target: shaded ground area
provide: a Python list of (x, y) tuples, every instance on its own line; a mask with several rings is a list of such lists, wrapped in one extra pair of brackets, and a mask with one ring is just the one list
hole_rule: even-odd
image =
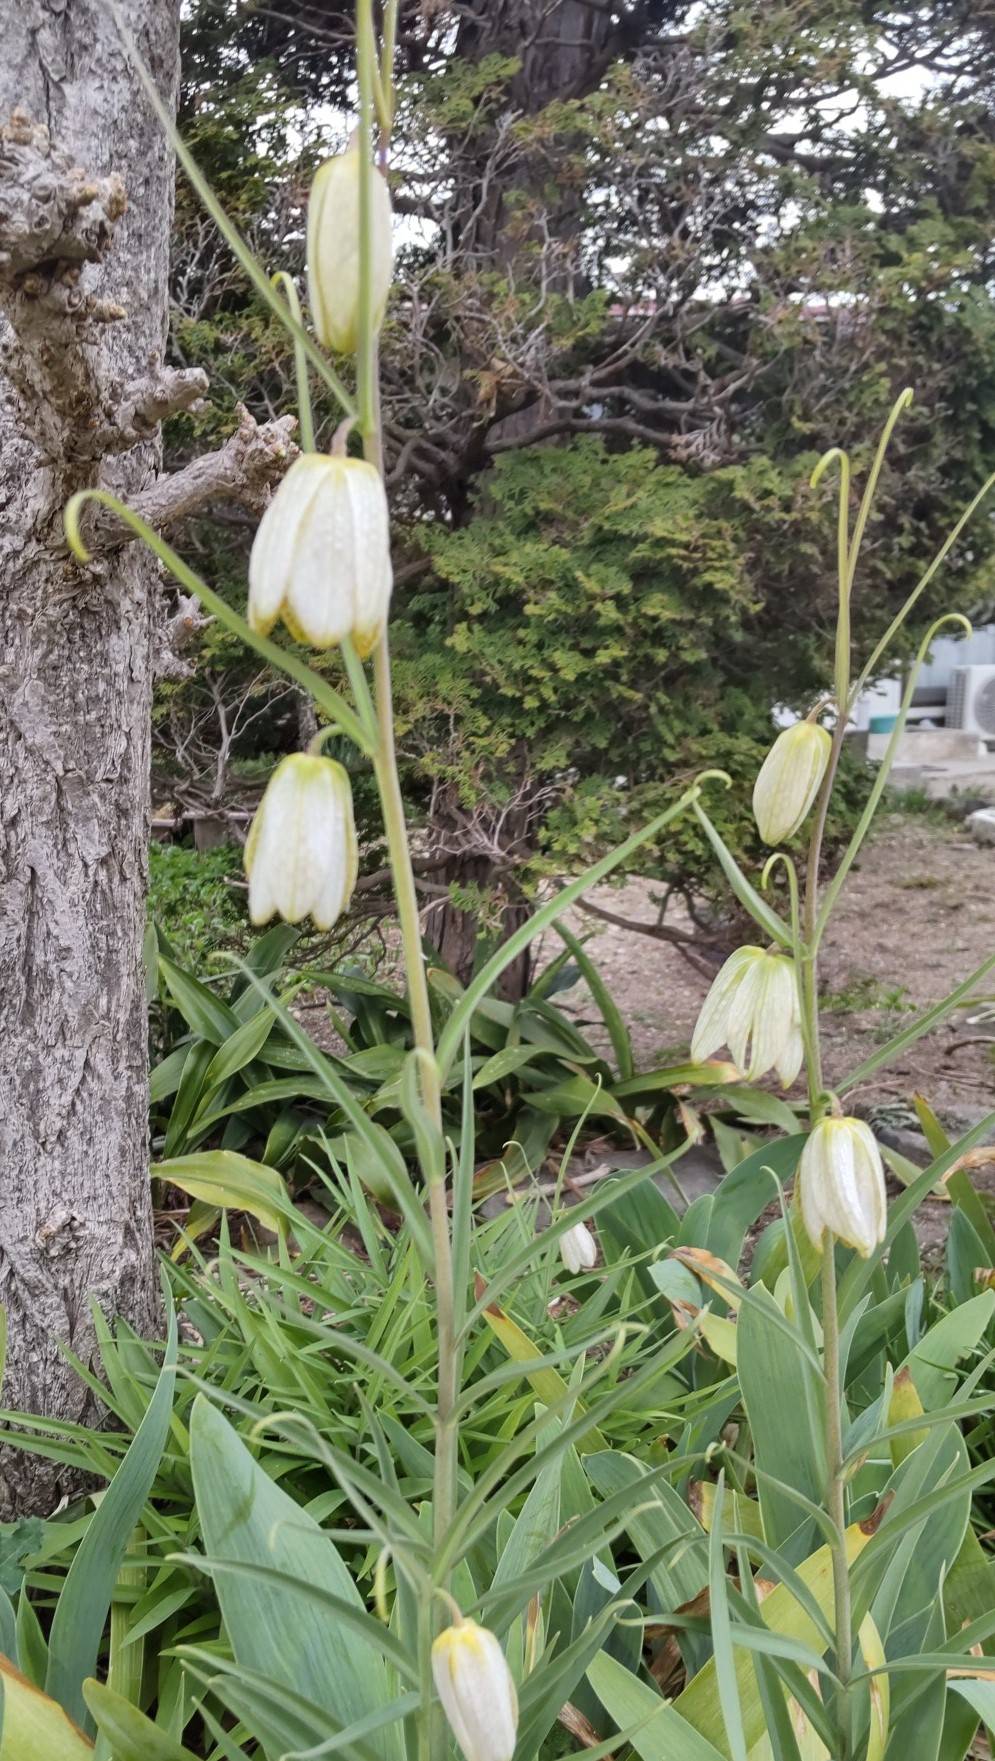
[[(828, 1083), (840, 1080), (931, 1003), (940, 999), (995, 950), (995, 851), (979, 847), (955, 824), (918, 816), (892, 815), (882, 821), (848, 880), (825, 943), (822, 966), (824, 1051)], [(647, 1068), (684, 1053), (709, 980), (670, 945), (617, 928), (578, 910), (570, 915), (572, 927), (591, 936), (587, 948), (609, 985), (633, 1037), (638, 1067)], [(976, 1004), (958, 1011), (953, 1018), (853, 1093), (861, 1112), (896, 1104), (896, 1120), (918, 1089), (948, 1126), (961, 1131), (995, 1104), (995, 1003), (990, 1021), (972, 1021), (983, 1009)], [(591, 898), (621, 916), (655, 922), (654, 883), (636, 880), (619, 889), (601, 888)], [(557, 1000), (581, 1019), (591, 1019), (586, 993), (580, 988)], [(539, 959), (549, 959), (560, 948), (556, 937), (546, 937)], [(977, 993), (995, 998), (995, 977), (990, 977)]]

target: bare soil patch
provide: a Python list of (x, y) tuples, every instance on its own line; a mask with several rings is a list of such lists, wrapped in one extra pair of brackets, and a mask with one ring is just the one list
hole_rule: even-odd
[[(826, 939), (822, 964), (823, 1030), (827, 1083), (838, 1082), (930, 1004), (942, 998), (995, 950), (995, 851), (977, 846), (957, 825), (897, 813), (882, 820), (849, 877)], [(606, 979), (633, 1037), (637, 1066), (643, 1070), (683, 1055), (709, 981), (671, 945), (603, 923), (578, 909), (567, 915), (571, 928), (588, 936), (587, 949)], [(950, 1130), (961, 1131), (995, 1105), (995, 1020), (970, 1022), (982, 1009), (978, 1002), (965, 1008), (852, 1093), (862, 1112), (894, 1104), (899, 1115), (921, 1091)], [(598, 888), (591, 898), (618, 915), (655, 923), (654, 883), (633, 879), (620, 888)], [(597, 1017), (584, 986), (557, 1000), (585, 1023)], [(540, 949), (541, 963), (560, 951), (558, 937), (546, 935)], [(976, 995), (995, 997), (995, 978), (987, 979)]]

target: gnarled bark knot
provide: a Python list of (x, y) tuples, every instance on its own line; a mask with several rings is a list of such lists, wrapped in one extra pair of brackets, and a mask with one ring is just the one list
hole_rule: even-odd
[(6, 126), (0, 127), (0, 271), (7, 281), (31, 273), (38, 277), (37, 295), (45, 279), (52, 281), (69, 267), (99, 261), (110, 239), (114, 224), (125, 211), (127, 200), (122, 180), (114, 173), (98, 180), (91, 177), (66, 154), (52, 145), (47, 126), (35, 123), (24, 111), (16, 108)]
[(0, 302), (11, 327), (0, 343), (0, 367), (17, 390), (25, 428), (57, 470), (59, 496), (87, 480), (92, 465), (109, 454), (124, 452), (152, 436), (163, 417), (193, 405), (207, 390), (207, 376), (199, 369), (160, 368), (138, 381), (124, 384), (99, 370), (95, 327), (126, 318), (126, 307), (102, 296), (96, 284), (99, 266), (127, 204), (124, 184), (117, 174), (93, 178), (52, 142), (48, 129), (18, 108), (0, 131)]

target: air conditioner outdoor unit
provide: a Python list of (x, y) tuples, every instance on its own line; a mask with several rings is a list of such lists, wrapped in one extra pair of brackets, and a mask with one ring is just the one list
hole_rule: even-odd
[(947, 728), (957, 728), (995, 742), (995, 664), (975, 664), (953, 668), (947, 697), (946, 722)]

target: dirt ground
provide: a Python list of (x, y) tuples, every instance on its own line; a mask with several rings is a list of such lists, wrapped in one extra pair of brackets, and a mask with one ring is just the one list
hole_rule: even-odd
[[(995, 950), (995, 850), (978, 847), (958, 825), (919, 816), (892, 815), (882, 820), (849, 877), (825, 941), (822, 968), (824, 1058), (828, 1084), (838, 1082), (932, 1002), (938, 1001)], [(578, 909), (571, 914), (571, 927), (590, 935), (587, 948), (609, 985), (633, 1036), (637, 1066), (644, 1069), (683, 1055), (709, 980), (669, 944), (605, 924)], [(976, 1020), (982, 1005), (959, 1008), (952, 1018), (851, 1094), (859, 1111), (877, 1113), (892, 1106), (900, 1123), (915, 1091), (923, 1092), (948, 1129), (964, 1130), (995, 1104), (995, 1002), (989, 1020)], [(655, 922), (654, 884), (639, 880), (594, 891), (591, 899), (620, 916)], [(594, 1016), (581, 986), (557, 999), (581, 1022)], [(540, 963), (560, 950), (558, 938), (549, 936), (540, 949)], [(995, 972), (981, 986), (977, 995), (995, 998)]]

